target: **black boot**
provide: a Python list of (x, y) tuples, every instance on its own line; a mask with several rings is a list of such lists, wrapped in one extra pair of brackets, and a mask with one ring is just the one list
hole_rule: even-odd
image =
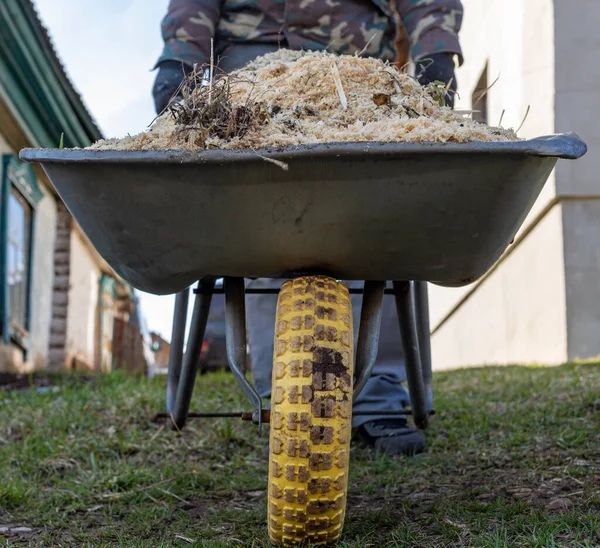
[(372, 447), (389, 455), (413, 455), (422, 452), (425, 448), (426, 442), (423, 433), (411, 427), (405, 418), (385, 418), (371, 421), (363, 424), (357, 429), (360, 436)]

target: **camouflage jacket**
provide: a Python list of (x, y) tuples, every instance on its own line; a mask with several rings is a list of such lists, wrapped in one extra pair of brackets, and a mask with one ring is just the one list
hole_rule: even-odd
[(463, 15), (461, 0), (170, 0), (168, 12), (162, 23), (163, 51), (157, 63), (167, 60), (175, 60), (189, 65), (206, 63), (210, 56), (210, 41), (213, 37), (215, 44), (229, 41), (283, 43), (287, 48), (311, 50), (327, 49), (340, 54), (350, 54), (364, 50), (364, 55), (395, 61), (399, 16), (410, 41), (412, 59), (417, 60), (435, 53), (448, 52), (462, 55), (458, 37)]

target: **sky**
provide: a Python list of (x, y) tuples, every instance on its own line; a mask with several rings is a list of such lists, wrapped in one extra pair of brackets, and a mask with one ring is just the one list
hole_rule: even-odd
[[(106, 137), (118, 137), (139, 132), (145, 129), (155, 116), (151, 90), (155, 74), (152, 69), (162, 49), (160, 22), (166, 12), (168, 0), (34, 0), (38, 12), (52, 39), (58, 54), (74, 86), (83, 98), (84, 102)], [(142, 310), (148, 329), (155, 331), (170, 340), (174, 296), (157, 296), (139, 293)]]

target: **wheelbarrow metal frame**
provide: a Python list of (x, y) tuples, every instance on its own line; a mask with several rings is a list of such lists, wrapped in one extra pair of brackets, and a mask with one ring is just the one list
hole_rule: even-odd
[[(181, 430), (190, 416), (211, 416), (215, 414), (189, 413), (197, 371), (199, 351), (204, 337), (211, 298), (214, 293), (224, 292), (226, 299), (226, 341), (229, 366), (239, 386), (248, 397), (253, 408), (252, 417), (260, 436), (263, 418), (262, 401), (256, 390), (245, 377), (246, 343), (245, 310), (245, 294), (278, 294), (278, 289), (244, 289), (244, 280), (240, 278), (224, 278), (224, 289), (216, 288), (214, 278), (200, 280), (196, 289), (194, 308), (185, 355), (183, 349), (189, 294), (188, 288), (176, 295), (167, 384), (167, 414), (171, 420), (171, 428)], [(376, 361), (381, 321), (384, 293), (393, 294), (396, 302), (401, 338), (405, 353), (407, 381), (412, 408), (394, 415), (412, 415), (416, 426), (425, 430), (429, 424), (429, 417), (433, 410), (433, 394), (427, 294), (426, 282), (394, 282), (392, 290), (385, 291), (385, 282), (366, 281), (363, 290), (349, 290), (363, 295), (355, 364), (354, 399), (358, 396), (368, 381)], [(229, 412), (222, 416), (240, 416), (235, 412)]]

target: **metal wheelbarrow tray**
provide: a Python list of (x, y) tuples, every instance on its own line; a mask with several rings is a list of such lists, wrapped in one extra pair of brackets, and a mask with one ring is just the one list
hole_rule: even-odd
[[(558, 158), (576, 159), (586, 153), (586, 145), (573, 133), (516, 142), (449, 144), (378, 143), (348, 143), (237, 151), (116, 151), (23, 149), (20, 159), (40, 162), (61, 197), (101, 255), (127, 281), (138, 289), (157, 294), (169, 294), (182, 290), (204, 276), (259, 277), (282, 277), (317, 272), (343, 279), (368, 280), (421, 280), (449, 286), (466, 285), (483, 275), (507, 248), (538, 196)], [(265, 157), (287, 163), (289, 170), (268, 161)]]

